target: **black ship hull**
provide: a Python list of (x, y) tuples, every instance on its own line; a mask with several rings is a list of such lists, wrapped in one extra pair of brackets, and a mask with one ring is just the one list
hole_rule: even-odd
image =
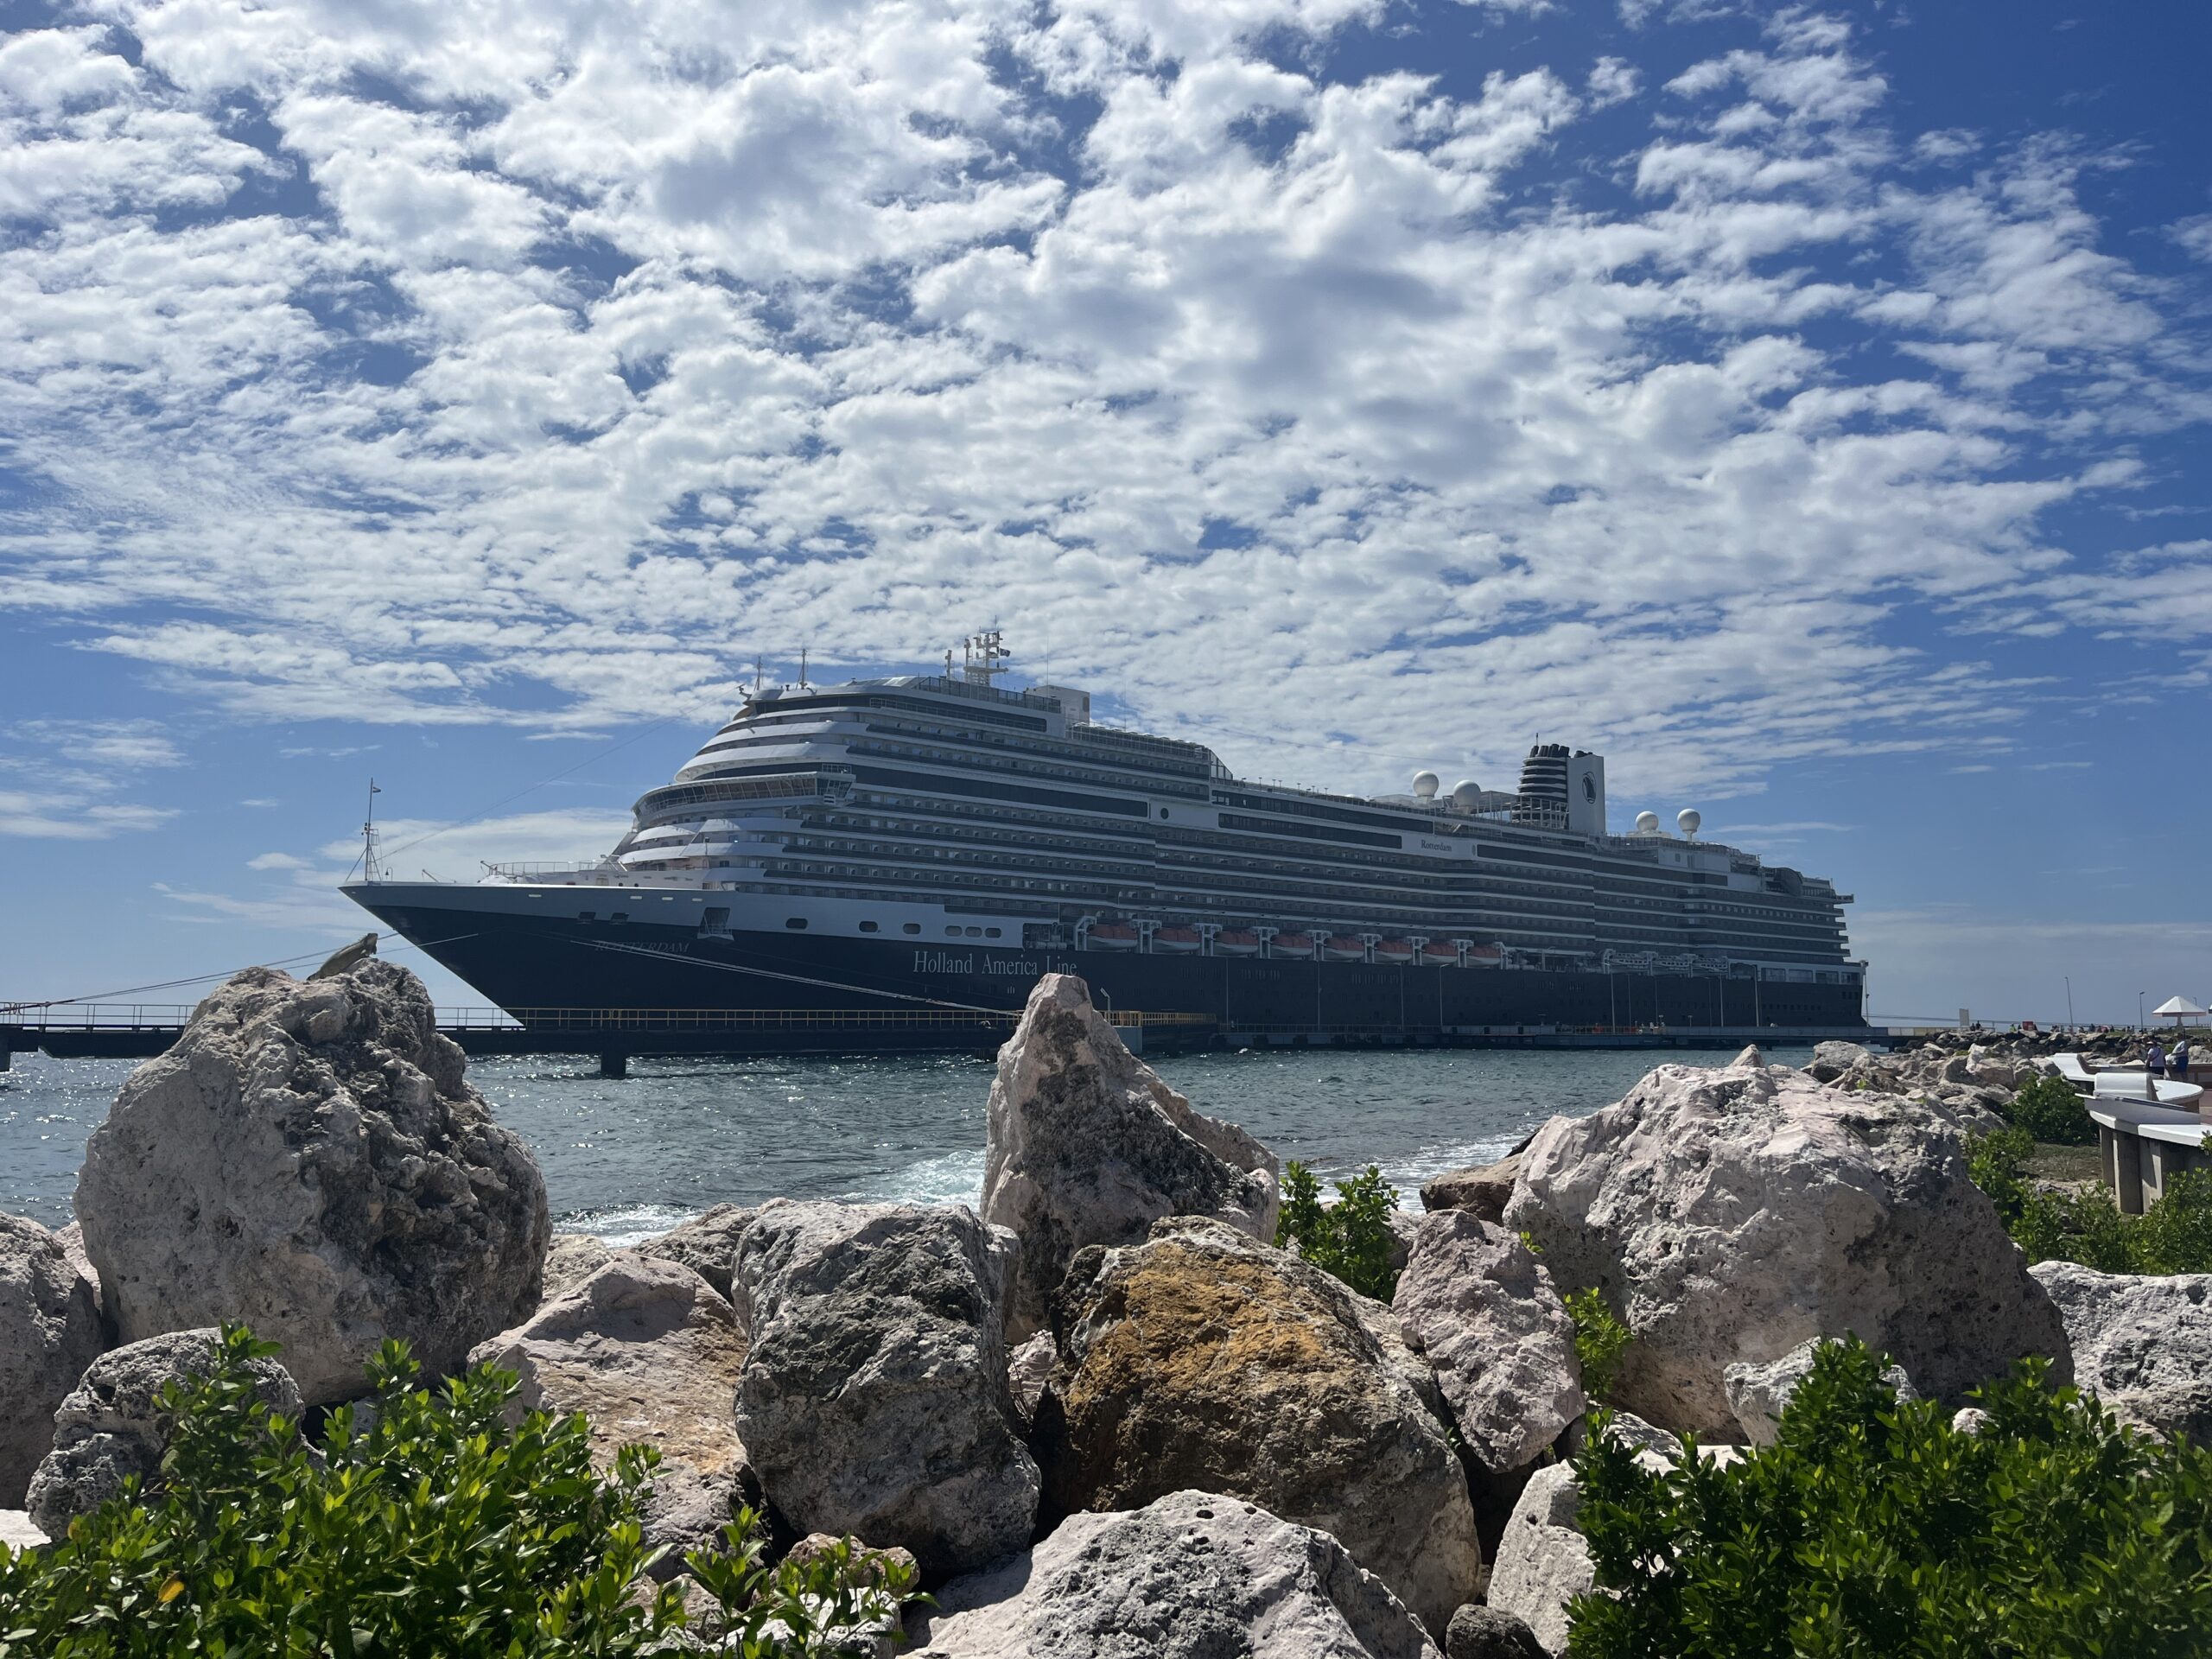
[[(681, 1046), (709, 1049), (717, 1024), (745, 1037), (730, 1046), (749, 1052), (819, 1052), (860, 1015), (877, 1016), (862, 1046), (888, 1050), (974, 1046), (976, 1029), (1002, 1030), (1042, 973), (1080, 974), (1099, 1007), (1224, 1043), (1478, 1040), (1560, 1033), (1689, 1036), (1699, 1031), (1819, 1034), (1866, 1030), (1858, 986), (1656, 973), (1553, 970), (1178, 955), (748, 932), (703, 937), (695, 930), (507, 915), (362, 896), (375, 914), (528, 1027), (592, 1031), (655, 1027), (693, 1034)], [(996, 1022), (963, 1020), (963, 1014), (1001, 1016)]]

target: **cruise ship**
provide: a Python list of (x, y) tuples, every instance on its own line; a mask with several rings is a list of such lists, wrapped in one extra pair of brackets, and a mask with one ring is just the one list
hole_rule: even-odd
[(1840, 894), (1828, 881), (1698, 837), (1699, 815), (1683, 810), (1671, 833), (1648, 810), (1623, 835), (1609, 830), (1603, 758), (1556, 743), (1533, 747), (1510, 791), (1418, 773), (1407, 793), (1366, 798), (1239, 779), (1208, 747), (1094, 721), (1087, 692), (1056, 684), (1004, 687), (1006, 647), (994, 632), (976, 637), (938, 674), (754, 688), (668, 784), (645, 792), (619, 845), (591, 864), (493, 866), (470, 883), (392, 880), (371, 855), (348, 895), (526, 1025), (642, 1025), (750, 1031), (748, 1051), (822, 1048), (825, 1030), (869, 1028), (873, 1046), (938, 1046), (934, 1033), (1018, 1011), (1039, 974), (1074, 971), (1116, 1015), (1199, 1027), (1224, 1043), (1479, 1040), (1561, 1033), (1821, 1032), (1863, 1027), (1865, 964), (1850, 958)]

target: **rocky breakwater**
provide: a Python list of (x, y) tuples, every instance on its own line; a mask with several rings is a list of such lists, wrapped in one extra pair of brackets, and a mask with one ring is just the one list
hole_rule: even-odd
[(1752, 1051), (1726, 1069), (1659, 1066), (1617, 1104), (1577, 1122), (1554, 1118), (1531, 1141), (1504, 1224), (1533, 1238), (1561, 1288), (1596, 1287), (1633, 1333), (1615, 1397), (1629, 1409), (1668, 1430), (1729, 1440), (1741, 1433), (1726, 1383), (1728, 1368), (1777, 1361), (1807, 1339), (1853, 1333), (1893, 1355), (1923, 1394), (1953, 1399), (2031, 1353), (2055, 1356), (2063, 1378), (2069, 1349), (2058, 1314), (1967, 1170), (1963, 1136), (1947, 1114), (1918, 1101), (1840, 1091), (1789, 1068), (1764, 1066)]
[(276, 1343), (308, 1405), (343, 1400), (362, 1389), (362, 1366), (385, 1338), (404, 1338), (432, 1373), (453, 1371), (474, 1344), (519, 1320), (537, 1306), (550, 1230), (543, 1184), (533, 1160), (465, 1079), (462, 1052), (436, 1031), (428, 992), (405, 969), (370, 959), (342, 976), (302, 982), (269, 969), (242, 972), (201, 1003), (175, 1047), (135, 1071), (88, 1144), (74, 1205), (114, 1332), (124, 1342), (239, 1319)]
[(1086, 1246), (1140, 1243), (1154, 1221), (1168, 1216), (1211, 1216), (1262, 1242), (1273, 1241), (1279, 1208), (1277, 1160), (1263, 1145), (1236, 1126), (1205, 1116), (1128, 1051), (1076, 976), (1052, 973), (1039, 980), (1016, 1031), (1001, 1050), (989, 1100), (982, 1218), (1017, 1234), (1022, 1245), (1007, 1323), (1008, 1338), (1017, 1344), (1045, 1327), (1049, 1300), (1077, 1251)]
[(1311, 1265), (1210, 1218), (1172, 1217), (1155, 1223), (1145, 1243), (1082, 1253), (1055, 1298), (1053, 1328), (1060, 1357), (1038, 1408), (1035, 1431), (1052, 1507), (1061, 1512), (1135, 1509), (1187, 1487), (1255, 1503), (1276, 1516), (1327, 1532), (1436, 1632), (1474, 1592), (1481, 1565), (1470, 1497), (1427, 1365), (1406, 1348), (1389, 1313)]

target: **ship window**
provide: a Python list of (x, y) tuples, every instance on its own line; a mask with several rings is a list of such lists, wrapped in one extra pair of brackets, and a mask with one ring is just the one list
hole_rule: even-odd
[(998, 927), (988, 927), (984, 930), (985, 937), (992, 938), (1001, 938), (1003, 931)]
[(1159, 817), (1162, 820), (1167, 820), (1170, 816), (1169, 809), (1163, 807), (1159, 810)]
[(910, 922), (903, 925), (902, 931), (907, 935), (918, 935), (922, 931), (921, 925), (918, 923)]
[(961, 931), (958, 926), (948, 925), (945, 930), (946, 937), (957, 938), (961, 936)]
[(790, 930), (804, 930), (808, 925), (807, 918), (801, 917), (786, 918), (785, 926)]
[(982, 937), (982, 928), (978, 926), (969, 926), (964, 929), (967, 937), (973, 938)]
[(596, 911), (587, 910), (579, 912), (578, 919), (583, 922), (591, 922), (596, 919)]
[(863, 920), (859, 925), (859, 931), (868, 933), (872, 933), (879, 931), (879, 924), (873, 920)]
[(626, 923), (629, 918), (628, 913), (625, 912), (613, 912), (610, 917), (610, 921), (617, 924)]

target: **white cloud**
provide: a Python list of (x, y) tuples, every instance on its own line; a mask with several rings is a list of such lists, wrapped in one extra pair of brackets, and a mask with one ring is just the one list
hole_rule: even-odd
[(1638, 92), (1641, 82), (1639, 73), (1634, 66), (1619, 57), (1605, 56), (1599, 59), (1587, 76), (1586, 85), (1592, 107), (1601, 108), (1631, 99)]
[[(2080, 186), (2098, 160), (2063, 143), (1898, 129), (1882, 74), (1833, 16), (1702, 17), (1737, 40), (1589, 137), (1585, 117), (1636, 92), (1626, 60), (1497, 76), (1461, 97), (1414, 66), (1344, 80), (1319, 47), (1385, 14), (1363, 0), (899, 4), (406, 9), (118, 3), (145, 65), (124, 62), (103, 29), (55, 30), (0, 82), (21, 162), (0, 178), (36, 229), (0, 249), (0, 416), (46, 505), (0, 524), (0, 600), (238, 717), (420, 725), (502, 722), (550, 735), (725, 712), (755, 652), (856, 665), (912, 662), (993, 617), (1063, 677), (1120, 691), (1137, 717), (1212, 741), (1242, 767), (1354, 785), (1429, 763), (1497, 776), (1532, 730), (1570, 731), (1619, 755), (1621, 785), (1741, 793), (1793, 755), (1911, 750), (1970, 759), (2037, 693), (1988, 669), (1935, 656), (1913, 616), (1969, 631), (2211, 629), (2189, 560), (2106, 568), (2054, 546), (2048, 519), (2139, 486), (2125, 448), (2207, 412), (2186, 309), (2108, 249)], [(1578, 179), (1624, 175), (1633, 199), (1596, 209)], [(1649, 139), (1623, 159), (1617, 124), (1643, 112)]]
[(260, 855), (248, 861), (248, 868), (258, 871), (290, 871), (311, 869), (315, 867), (308, 861), (293, 855), (278, 852), (271, 852)]

